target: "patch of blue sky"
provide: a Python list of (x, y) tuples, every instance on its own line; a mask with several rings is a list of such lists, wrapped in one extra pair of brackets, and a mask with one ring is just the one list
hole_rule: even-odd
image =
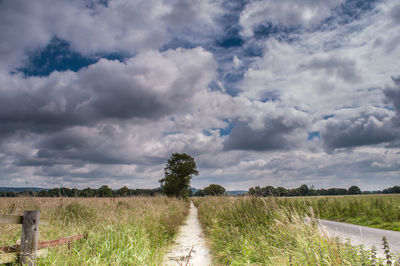
[(177, 135), (183, 133), (180, 131), (165, 131), (162, 133), (163, 137), (171, 135)]
[(264, 102), (274, 102), (279, 100), (280, 98), (280, 96), (279, 91), (268, 91), (270, 92), (266, 92), (263, 96), (258, 99), (259, 101)]
[(240, 15), (246, 5), (250, 1), (232, 1), (226, 0), (223, 5), (227, 12), (222, 16), (218, 19), (218, 23), (222, 26), (223, 30), (223, 35), (217, 38), (216, 44), (221, 47), (225, 48), (234, 47), (241, 47), (244, 43), (244, 41), (240, 35), (240, 30), (241, 28), (239, 24)]
[(324, 115), (323, 118), (325, 120), (327, 120), (336, 116), (334, 114), (330, 114), (328, 115)]
[(104, 7), (108, 7), (109, 1), (110, 0), (90, 0), (86, 2), (86, 7), (91, 9), (95, 9), (97, 5), (103, 5)]
[(292, 33), (297, 33), (302, 28), (299, 26), (293, 26), (289, 27), (281, 25), (277, 25), (273, 24), (270, 22), (265, 22), (265, 23), (257, 25), (257, 26), (253, 28), (253, 35), (256, 40), (265, 39), (272, 37), (280, 41), (283, 41), (289, 43), (298, 40), (298, 37)]
[(170, 49), (175, 49), (179, 48), (190, 49), (194, 48), (200, 45), (200, 44), (184, 39), (177, 37), (173, 37), (169, 42), (159, 48), (159, 51), (162, 52), (166, 51)]
[(226, 127), (222, 128), (218, 128), (220, 132), (220, 136), (225, 136), (230, 134), (234, 126), (234, 124), (230, 122), (229, 121), (228, 119), (224, 119), (224, 121), (229, 125)]
[[(391, 105), (386, 105), (382, 107), (385, 109), (391, 111), (395, 111), (395, 108)], [(378, 107), (378, 108), (382, 106), (376, 106), (374, 107)]]
[(203, 130), (203, 134), (206, 136), (211, 136), (212, 135), (210, 131), (208, 130)]
[[(228, 126), (227, 127), (221, 128), (211, 128), (211, 130), (220, 130), (219, 131), (220, 136), (226, 136), (230, 134), (234, 126), (234, 124), (230, 122), (229, 121), (228, 119), (224, 119), (222, 120), (228, 124)], [(203, 130), (203, 134), (206, 136), (210, 136), (213, 134), (210, 131), (210, 130)]]
[(320, 132), (318, 131), (312, 131), (314, 132), (309, 132), (308, 135), (307, 140), (314, 140), (312, 139), (316, 138), (320, 139)]
[(318, 28), (319, 31), (328, 30), (332, 27), (337, 27), (337, 24), (342, 25), (350, 23), (355, 20), (359, 19), (363, 15), (374, 9), (376, 5), (380, 0), (345, 0), (342, 4), (335, 8), (333, 15), (325, 19)]
[(229, 82), (234, 82), (232, 83), (237, 82), (243, 80), (244, 74), (243, 72), (230, 72), (225, 75), (225, 79)]
[(215, 81), (211, 81), (208, 85), (208, 86), (211, 90), (212, 91), (222, 91), (222, 89), (220, 85)]
[(229, 85), (225, 87), (225, 92), (231, 96), (233, 97), (237, 97), (243, 90), (242, 88), (232, 85)]
[(64, 40), (54, 37), (50, 43), (45, 47), (32, 52), (28, 56), (28, 61), (26, 65), (17, 70), (27, 76), (48, 76), (54, 71), (63, 71), (70, 70), (76, 72), (83, 68), (95, 63), (101, 58), (105, 58), (111, 60), (115, 60), (124, 61), (128, 56), (121, 53), (98, 54), (91, 56), (85, 56), (72, 50), (69, 43)]
[(338, 23), (348, 23), (356, 19), (360, 18), (361, 15), (366, 12), (374, 9), (376, 4), (380, 0), (346, 0), (340, 7), (338, 11), (339, 18), (341, 18)]
[(220, 37), (216, 42), (217, 45), (224, 48), (236, 47), (240, 47), (244, 44), (244, 40), (242, 38), (239, 33), (240, 30), (238, 26), (236, 27), (232, 27), (225, 32), (226, 34)]
[(252, 43), (252, 44), (245, 45), (243, 48), (243, 55), (247, 57), (262, 57), (264, 52), (264, 48), (256, 43)]

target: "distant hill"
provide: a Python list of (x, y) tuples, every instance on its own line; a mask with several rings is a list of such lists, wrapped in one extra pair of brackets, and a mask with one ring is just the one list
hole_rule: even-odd
[(44, 190), (44, 188), (30, 187), (0, 187), (0, 191), (9, 192), (18, 192), (31, 191), (38, 192)]

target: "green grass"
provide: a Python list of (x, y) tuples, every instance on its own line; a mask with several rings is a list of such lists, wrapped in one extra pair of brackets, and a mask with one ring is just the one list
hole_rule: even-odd
[[(51, 224), (47, 226), (40, 226), (39, 241), (49, 240), (89, 232), (88, 240), (81, 240), (73, 243), (70, 253), (66, 245), (49, 248), (49, 252), (47, 256), (38, 260), (38, 265), (161, 265), (167, 248), (169, 247), (178, 228), (182, 223), (188, 211), (188, 203), (180, 200), (163, 197), (148, 198), (144, 197), (136, 197), (132, 198), (91, 198), (87, 199), (49, 198), (0, 198), (0, 213), (20, 215), (25, 210), (40, 210), (41, 216), (50, 218)], [(0, 225), (0, 246), (13, 245), (20, 237), (21, 225)]]
[[(210, 243), (215, 263), (225, 265), (364, 265), (370, 265), (369, 253), (361, 247), (354, 247), (347, 243), (343, 243), (320, 234), (314, 218), (311, 223), (304, 223), (303, 213), (299, 213), (291, 201), (272, 198), (244, 198), (209, 197), (194, 199), (199, 211), (200, 220)], [(307, 215), (314, 215), (308, 210)]]
[(320, 218), (325, 219), (356, 224), (366, 226), (390, 230), (400, 231), (400, 195), (369, 195), (347, 196), (304, 197), (283, 199), (283, 201), (292, 201), (296, 205), (298, 209), (307, 210), (311, 206)]

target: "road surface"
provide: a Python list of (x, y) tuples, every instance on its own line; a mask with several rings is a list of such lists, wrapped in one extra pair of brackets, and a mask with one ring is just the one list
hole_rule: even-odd
[(367, 249), (371, 249), (375, 245), (377, 249), (377, 255), (383, 257), (384, 255), (383, 250), (382, 237), (385, 235), (389, 243), (390, 251), (396, 254), (400, 254), (400, 232), (387, 230), (379, 229), (356, 225), (345, 223), (331, 221), (320, 219), (319, 222), (322, 231), (326, 233), (331, 237), (335, 237), (337, 236), (343, 239), (350, 239), (353, 245), (359, 245), (363, 244)]

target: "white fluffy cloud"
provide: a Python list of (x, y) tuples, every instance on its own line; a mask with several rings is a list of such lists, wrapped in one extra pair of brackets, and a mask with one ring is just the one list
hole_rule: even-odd
[(249, 4), (246, 7), (242, 12), (240, 18), (240, 24), (242, 28), (241, 34), (246, 37), (252, 37), (254, 28), (263, 24), (270, 23), (280, 26), (280, 25), (288, 27), (295, 26), (302, 26), (308, 28), (313, 28), (317, 26), (325, 19), (332, 15), (332, 9), (344, 2), (343, 0), (324, 1), (312, 0), (301, 1), (291, 0), (283, 0), (279, 1), (268, 0), (264, 1), (253, 1)]
[[(86, 55), (93, 55), (97, 53), (123, 52), (133, 56), (137, 51), (158, 48), (165, 44), (178, 34), (195, 36), (209, 34), (210, 30), (218, 30), (214, 23), (214, 18), (221, 10), (215, 1), (196, 1), (189, 3), (181, 0), (165, 2), (160, 0), (134, 1), (116, 0), (108, 1), (107, 7), (100, 3), (85, 1), (66, 1), (60, 0), (52, 1), (48, 0), (38, 1), (18, 0), (14, 1), (0, 1), (0, 30), (2, 42), (0, 46), (0, 67), (13, 71), (15, 67), (21, 66), (22, 60), (26, 58), (26, 52), (34, 51), (47, 45), (53, 37), (57, 37), (67, 41), (73, 50)], [(170, 31), (174, 31), (175, 35), (171, 35)], [(189, 27), (184, 31), (184, 26)]]
[(321, 116), (332, 113), (336, 110), (345, 107), (356, 107), (366, 105), (381, 105), (383, 97), (382, 90), (385, 84), (391, 81), (391, 76), (397, 76), (400, 65), (399, 60), (392, 60), (399, 52), (398, 48), (389, 51), (385, 48), (392, 40), (390, 36), (396, 36), (400, 25), (394, 25), (390, 16), (390, 3), (385, 2), (376, 8), (380, 12), (375, 12), (370, 16), (366, 16), (349, 24), (332, 28), (325, 31), (305, 33), (298, 36), (299, 40), (288, 43), (269, 38), (265, 43), (265, 53), (263, 57), (253, 63), (246, 72), (242, 85), (243, 89), (242, 95), (255, 99), (264, 99), (272, 96), (280, 98), (283, 103), (290, 106), (294, 106), (311, 113)]

